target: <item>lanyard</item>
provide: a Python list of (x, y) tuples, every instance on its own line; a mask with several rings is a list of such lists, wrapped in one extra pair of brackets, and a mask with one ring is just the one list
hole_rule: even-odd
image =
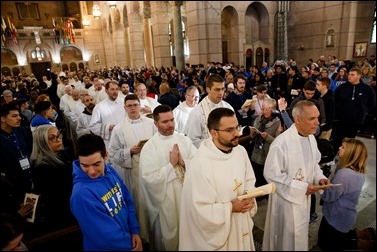
[(15, 133), (13, 132), (7, 137), (9, 141), (13, 142), (16, 147), (20, 153), (21, 157), (23, 158), (25, 157), (22, 152), (20, 146), (18, 139)]

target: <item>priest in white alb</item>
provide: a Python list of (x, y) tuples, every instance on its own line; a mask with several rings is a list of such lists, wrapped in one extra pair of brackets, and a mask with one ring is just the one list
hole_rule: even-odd
[[(185, 170), (185, 166), (195, 154), (197, 150), (188, 137), (178, 133), (174, 130), (175, 126), (174, 118), (170, 106), (166, 105), (159, 105), (154, 109), (153, 113), (154, 123), (159, 131), (143, 146), (140, 156), (140, 161), (139, 165), (141, 185), (140, 191), (145, 199), (149, 222), (148, 228), (150, 247), (150, 251), (177, 251), (179, 244), (179, 218), (182, 184), (184, 180)], [(139, 226), (143, 234), (143, 226)]]
[(211, 251), (216, 250), (239, 251), (251, 251), (255, 250), (252, 230), (254, 225), (252, 218), (257, 212), (256, 198), (239, 199), (238, 197), (253, 189), (256, 181), (254, 173), (247, 153), (243, 146), (238, 145), (240, 127), (234, 111), (228, 108), (216, 108), (210, 112), (207, 125), (212, 138), (204, 139), (196, 155), (186, 166), (187, 171), (182, 191), (179, 236), (179, 251)]
[(124, 101), (118, 100), (118, 89), (119, 89), (117, 81), (111, 81), (106, 83), (105, 87), (108, 98), (103, 100), (94, 107), (92, 114), (91, 120), (89, 126), (91, 132), (102, 137), (108, 150), (109, 144), (110, 138), (112, 131), (116, 124), (123, 120), (125, 116), (124, 105)]
[[(109, 147), (109, 152), (112, 165), (123, 180), (132, 196), (136, 210), (136, 212), (140, 225), (146, 225), (146, 218), (142, 211), (140, 211), (140, 207), (145, 207), (145, 203), (140, 201), (139, 192), (139, 160), (142, 147), (141, 141), (150, 139), (157, 131), (153, 120), (147, 117), (140, 115), (140, 102), (138, 97), (134, 94), (131, 94), (125, 97), (124, 105), (126, 113), (126, 117), (114, 127), (110, 140)], [(139, 235), (146, 241), (149, 237), (141, 234)]]

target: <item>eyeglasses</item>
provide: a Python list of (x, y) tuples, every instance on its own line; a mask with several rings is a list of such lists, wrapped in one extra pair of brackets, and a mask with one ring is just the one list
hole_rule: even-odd
[(243, 126), (239, 125), (238, 126), (234, 128), (235, 127), (230, 128), (222, 129), (224, 130), (219, 129), (215, 129), (213, 130), (220, 131), (221, 131), (229, 133), (240, 132), (242, 127)]
[(63, 138), (63, 136), (60, 132), (58, 135), (50, 135), (48, 136), (48, 140), (52, 142), (57, 142)]
[(140, 106), (140, 104), (131, 104), (124, 106), (127, 108), (138, 108), (136, 107)]

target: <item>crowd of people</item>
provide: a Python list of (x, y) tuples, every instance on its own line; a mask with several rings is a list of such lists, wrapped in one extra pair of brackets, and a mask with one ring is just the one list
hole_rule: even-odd
[[(24, 203), (25, 193), (39, 194), (34, 222), (26, 229), (17, 222), (14, 230), (0, 226), (2, 250), (11, 247), (26, 248), (21, 242), (23, 233), (37, 230), (43, 233), (73, 224), (78, 224), (83, 233), (83, 250), (255, 250), (253, 234), (253, 217), (257, 212), (259, 200), (268, 200), (262, 250), (308, 250), (308, 238), (309, 224), (317, 220), (315, 195), (321, 195), (323, 214), (319, 234), (319, 244), (322, 249), (335, 249), (328, 240), (330, 236), (343, 244), (342, 249), (356, 249), (355, 244), (350, 242), (356, 219), (355, 213), (362, 186), (365, 180), (367, 152), (364, 144), (355, 138), (361, 130), (375, 135), (376, 88), (375, 57), (353, 64), (339, 61), (333, 56), (326, 60), (322, 55), (316, 63), (311, 60), (299, 70), (294, 59), (276, 62), (270, 67), (265, 61), (262, 67), (252, 66), (247, 70), (232, 63), (208, 62), (206, 66), (186, 64), (185, 69), (179, 71), (175, 68), (127, 68), (115, 67), (110, 69), (50, 72), (39, 81), (32, 75), (2, 76), (1, 125), (1, 195), (4, 202), (1, 206), (2, 220), (0, 224), (5, 226), (17, 216), (24, 220), (34, 209), (30, 203)], [(335, 153), (339, 152), (338, 168), (330, 179), (322, 170), (319, 138), (327, 142)], [(250, 190), (274, 182), (277, 190), (269, 196), (243, 199), (238, 198)], [(345, 201), (349, 210), (342, 209)], [(343, 184), (337, 187), (330, 187), (331, 184)]]

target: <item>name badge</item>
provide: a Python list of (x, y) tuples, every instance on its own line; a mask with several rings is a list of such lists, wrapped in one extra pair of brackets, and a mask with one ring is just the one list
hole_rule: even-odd
[(22, 170), (26, 170), (30, 168), (30, 164), (28, 158), (20, 158), (19, 161), (20, 165), (22, 169)]

